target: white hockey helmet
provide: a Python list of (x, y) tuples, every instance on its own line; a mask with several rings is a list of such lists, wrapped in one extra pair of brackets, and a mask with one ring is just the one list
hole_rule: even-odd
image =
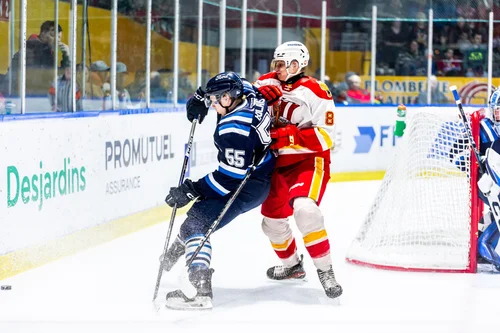
[[(284, 61), (288, 72), (289, 67), (293, 61), (297, 61), (300, 68), (297, 75), (303, 68), (307, 66), (310, 58), (308, 49), (305, 45), (300, 42), (296, 41), (291, 41), (282, 44), (277, 47), (274, 52), (273, 63), (280, 61)], [(297, 74), (295, 74), (289, 74), (288, 78)]]
[(491, 94), (488, 105), (490, 113), (491, 118), (495, 124), (496, 125), (500, 125), (500, 88), (498, 88)]

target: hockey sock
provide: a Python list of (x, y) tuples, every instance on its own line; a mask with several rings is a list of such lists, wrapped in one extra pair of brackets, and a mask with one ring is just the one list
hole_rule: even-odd
[(322, 230), (316, 232), (312, 232), (304, 236), (303, 238), (305, 246), (315, 265), (317, 269), (323, 270), (327, 270), (331, 265), (330, 246), (326, 230), (322, 229)]
[[(190, 268), (196, 266), (201, 266), (207, 269), (210, 267), (211, 258), (212, 250), (211, 245), (209, 240), (207, 240), (192, 263)], [(189, 261), (204, 237), (203, 233), (202, 234), (194, 235), (187, 238), (185, 242), (186, 246), (186, 253), (185, 257), (187, 262)]]
[(292, 234), (292, 231), (289, 225), (288, 219), (284, 218), (272, 218), (264, 217), (262, 224), (262, 230), (267, 235), (276, 254), (282, 261), (284, 266), (291, 267), (299, 263), (299, 259), (297, 255), (297, 249), (295, 240)]
[(297, 265), (299, 263), (299, 259), (297, 255), (297, 249), (294, 236), (283, 243), (279, 244), (271, 242), (271, 244), (275, 252), (281, 260), (285, 266), (290, 267)]
[(329, 239), (326, 231), (324, 227), (324, 218), (320, 210), (315, 201), (307, 197), (302, 197), (294, 199), (294, 215), (297, 225), (303, 236), (304, 244), (316, 267), (321, 270), (328, 270), (331, 264)]

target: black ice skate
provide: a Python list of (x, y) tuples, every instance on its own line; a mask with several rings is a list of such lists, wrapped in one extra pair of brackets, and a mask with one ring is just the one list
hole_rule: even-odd
[(166, 297), (166, 307), (177, 310), (203, 310), (212, 308), (212, 291), (211, 280), (214, 270), (200, 267), (195, 267), (190, 269), (189, 276), (189, 280), (196, 289), (197, 294), (192, 298), (187, 297), (181, 290), (178, 290), (168, 293)]
[(267, 270), (267, 277), (272, 280), (302, 280), (306, 278), (306, 273), (303, 267), (303, 255), (301, 255), (299, 261), (297, 265), (291, 267), (287, 267), (282, 265), (272, 267)]
[(161, 255), (159, 259), (162, 264), (163, 269), (166, 271), (170, 271), (175, 264), (178, 260), (179, 258), (185, 254), (185, 246), (183, 242), (177, 237), (176, 237), (175, 241), (167, 251), (165, 256)]
[(324, 289), (327, 296), (331, 298), (335, 298), (339, 297), (342, 293), (343, 292), (342, 288), (338, 282), (336, 281), (334, 273), (332, 267), (330, 266), (331, 267), (327, 270), (323, 271), (324, 270), (317, 270), (320, 281)]

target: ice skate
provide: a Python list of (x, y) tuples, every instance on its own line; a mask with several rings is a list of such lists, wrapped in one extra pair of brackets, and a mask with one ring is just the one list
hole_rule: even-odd
[(271, 267), (267, 271), (267, 277), (272, 280), (304, 280), (306, 276), (306, 273), (303, 267), (303, 255), (300, 255), (299, 263), (294, 266), (290, 267), (285, 266), (281, 265)]
[(175, 264), (178, 260), (179, 258), (185, 254), (185, 246), (183, 242), (177, 237), (176, 237), (175, 241), (167, 251), (165, 256), (162, 254), (159, 259), (162, 264), (163, 269), (166, 271), (170, 271)]
[(335, 298), (339, 297), (342, 293), (343, 292), (342, 288), (338, 282), (336, 281), (332, 266), (331, 265), (329, 269), (324, 271), (319, 269), (317, 270), (320, 281), (324, 289), (327, 296), (331, 298)]
[(182, 290), (176, 290), (167, 294), (166, 299), (166, 307), (177, 310), (204, 310), (212, 308), (212, 291), (211, 280), (214, 270), (200, 267), (195, 267), (190, 269), (189, 276), (189, 280), (196, 289), (196, 295), (192, 298), (187, 297)]

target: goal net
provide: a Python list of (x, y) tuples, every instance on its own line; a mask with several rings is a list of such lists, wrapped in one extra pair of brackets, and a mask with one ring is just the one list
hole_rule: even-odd
[[(408, 110), (405, 133), (398, 145), (395, 157), (387, 171), (373, 203), (360, 230), (352, 243), (347, 255), (347, 260), (353, 263), (380, 268), (400, 270), (425, 271), (476, 272), (477, 225), (482, 207), (477, 195), (477, 164), (466, 135), (466, 130), (459, 116), (458, 110), (450, 108), (416, 108)], [(476, 143), (479, 130), (479, 112), (475, 111), (470, 118), (471, 127)]]

